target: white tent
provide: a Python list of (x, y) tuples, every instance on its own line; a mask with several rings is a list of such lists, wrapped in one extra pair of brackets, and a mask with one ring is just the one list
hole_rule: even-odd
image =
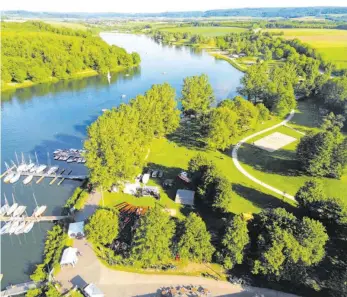
[(102, 291), (95, 285), (92, 283), (91, 283), (85, 287), (84, 290), (85, 293), (87, 297), (104, 297), (104, 295)]
[(68, 232), (68, 236), (71, 238), (75, 238), (77, 236), (83, 236), (84, 238), (84, 222), (82, 221), (80, 222), (70, 223), (69, 226)]
[(70, 265), (75, 266), (78, 260), (78, 255), (77, 257), (78, 249), (76, 248), (69, 247), (64, 250), (60, 263), (61, 266), (66, 265)]
[(175, 202), (180, 204), (193, 206), (194, 204), (194, 197), (195, 193), (194, 191), (179, 189), (176, 194), (175, 201)]

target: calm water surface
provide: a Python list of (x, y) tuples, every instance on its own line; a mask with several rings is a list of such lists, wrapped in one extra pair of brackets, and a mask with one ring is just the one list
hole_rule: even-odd
[[(86, 173), (84, 166), (77, 164), (70, 165), (64, 162), (57, 162), (52, 159), (52, 152), (59, 148), (82, 148), (82, 143), (86, 135), (86, 127), (102, 114), (102, 109), (116, 106), (145, 91), (153, 84), (168, 82), (175, 88), (179, 97), (184, 77), (194, 75), (207, 74), (214, 89), (217, 100), (235, 97), (242, 73), (235, 69), (225, 61), (218, 60), (204, 52), (198, 52), (190, 48), (182, 47), (163, 46), (144, 36), (109, 33), (105, 33), (101, 35), (109, 44), (116, 44), (130, 51), (136, 51), (140, 53), (142, 60), (140, 67), (112, 75), (110, 85), (104, 75), (77, 80), (65, 81), (54, 84), (44, 84), (29, 88), (18, 90), (10, 94), (3, 94), (1, 108), (2, 115), (1, 120), (1, 150), (2, 158), (1, 167), (4, 172), (4, 161), (15, 160), (15, 151), (19, 156), (22, 151), (27, 159), (30, 153), (32, 159), (36, 151), (40, 162), (58, 165), (62, 168), (72, 169), (75, 174)], [(34, 229), (26, 235), (14, 236), (4, 235), (1, 239), (1, 272), (4, 276), (1, 286), (2, 289), (10, 283), (26, 282), (34, 264), (41, 261), (46, 231), (51, 227), (51, 223), (41, 223), (35, 225)], [(27, 206), (29, 216), (35, 207), (35, 203), (32, 196), (34, 192), (38, 203), (48, 205), (46, 215), (54, 214), (59, 215), (63, 204), (79, 183), (65, 180), (61, 186), (49, 185), (49, 180), (24, 186), (21, 180), (14, 185), (1, 183), (1, 198), (3, 202), (4, 192), (11, 203), (13, 194), (17, 202)]]

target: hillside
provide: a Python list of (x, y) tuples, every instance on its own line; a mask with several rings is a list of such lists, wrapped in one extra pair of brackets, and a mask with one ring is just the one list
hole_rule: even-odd
[(140, 56), (136, 53), (129, 54), (122, 48), (113, 45), (111, 46), (98, 37), (85, 30), (74, 30), (66, 28), (60, 28), (39, 22), (26, 22), (24, 23), (2, 23), (1, 26), (2, 31), (1, 35), (2, 41), (2, 84), (3, 90), (12, 86), (17, 87), (26, 84), (65, 79), (87, 73), (91, 71), (94, 73), (106, 73), (109, 71), (115, 71), (121, 68), (134, 66), (140, 62)]

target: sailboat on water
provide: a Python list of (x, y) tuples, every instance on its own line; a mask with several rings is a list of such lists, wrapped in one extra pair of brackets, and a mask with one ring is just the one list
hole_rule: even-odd
[(8, 233), (9, 230), (12, 225), (12, 222), (9, 222), (5, 224), (0, 230), (0, 235), (2, 235)]
[(44, 213), (47, 208), (47, 206), (46, 205), (38, 206), (35, 195), (34, 194), (33, 192), (33, 197), (35, 201), (36, 207), (33, 212), (32, 217), (38, 217), (40, 216)]
[(109, 70), (108, 72), (107, 77), (109, 84), (111, 81), (111, 76)]
[(27, 165), (27, 169), (25, 170), (29, 171), (36, 165), (34, 164), (36, 163), (32, 162), (30, 154), (29, 155), (29, 163)]
[(21, 164), (18, 164), (17, 171), (18, 172), (22, 172), (27, 170), (27, 165), (25, 161), (24, 155), (22, 152), (22, 159)]
[(9, 216), (17, 209), (18, 205), (15, 201), (14, 196), (12, 193), (13, 203), (12, 205), (11, 205), (6, 213), (7, 216)]
[(0, 215), (5, 215), (9, 209), (9, 205), (5, 194), (4, 193), (5, 203), (1, 206), (0, 211)]

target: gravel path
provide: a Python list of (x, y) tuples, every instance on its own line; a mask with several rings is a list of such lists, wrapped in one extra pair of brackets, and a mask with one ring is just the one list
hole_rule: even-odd
[(236, 167), (241, 173), (254, 182), (262, 186), (275, 193), (287, 198), (295, 201), (295, 200), (294, 196), (287, 194), (287, 193), (269, 185), (256, 178), (247, 172), (241, 165), (238, 160), (238, 156), (237, 154), (238, 150), (243, 144), (249, 140), (254, 137), (275, 129), (279, 127), (287, 124), (293, 117), (296, 111), (292, 110), (289, 114), (285, 120), (280, 123), (268, 128), (258, 132), (246, 137), (236, 144), (232, 151), (232, 158), (234, 163)]

